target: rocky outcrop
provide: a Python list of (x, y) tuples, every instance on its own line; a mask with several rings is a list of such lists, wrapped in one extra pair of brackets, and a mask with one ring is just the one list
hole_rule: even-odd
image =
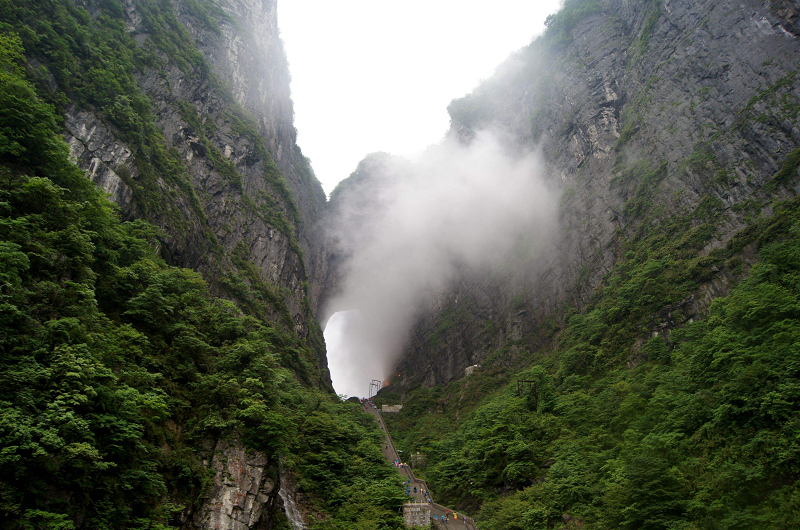
[(181, 521), (184, 527), (206, 530), (269, 530), (273, 528), (283, 528), (287, 524), (297, 530), (305, 527), (302, 508), (298, 506), (296, 480), (289, 470), (282, 469), (279, 463), (258, 451), (245, 449), (239, 441), (220, 440), (213, 451), (210, 468), (213, 472), (213, 484), (202, 499), (196, 512), (192, 508), (184, 514)]
[(246, 451), (240, 445), (230, 446), (223, 442), (219, 442), (210, 466), (214, 472), (213, 489), (199, 510), (200, 518), (199, 528), (241, 530), (253, 528), (262, 520), (262, 513), (268, 513), (278, 495), (279, 486), (276, 475), (271, 477), (267, 471), (268, 458), (254, 451)]
[(129, 147), (117, 139), (111, 130), (105, 125), (91, 112), (73, 110), (68, 112), (65, 124), (71, 157), (81, 167), (85, 168), (91, 180), (106, 192), (112, 201), (122, 208), (131, 212), (135, 211), (132, 190), (112, 168), (125, 168), (129, 173), (132, 153)]
[(191, 510), (182, 517), (184, 527), (206, 530), (268, 530), (288, 524), (295, 529), (305, 528), (304, 517), (296, 499), (296, 483), (292, 474), (286, 470), (281, 470), (278, 462), (270, 460), (265, 454), (252, 450), (244, 449), (240, 442), (220, 440), (215, 446), (210, 466), (214, 473), (212, 486), (202, 500), (196, 512)]

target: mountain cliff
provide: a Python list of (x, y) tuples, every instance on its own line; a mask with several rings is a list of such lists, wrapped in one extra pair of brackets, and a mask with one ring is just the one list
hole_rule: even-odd
[[(755, 215), (769, 213), (771, 202), (797, 193), (796, 165), (798, 142), (797, 25), (799, 12), (795, 3), (646, 2), (571, 2), (550, 19), (546, 33), (526, 48), (515, 53), (472, 93), (450, 103), (451, 134), (468, 143), (479, 129), (501, 129), (515, 146), (537, 146), (546, 162), (549, 176), (562, 189), (558, 250), (546, 266), (491, 281), (462, 277), (439, 295), (437, 303), (421, 314), (399, 370), (410, 385), (445, 383), (463, 377), (463, 370), (499, 350), (515, 351), (549, 349), (553, 325), (563, 325), (567, 306), (582, 312), (613, 267), (626, 261), (626, 252), (644, 246), (647, 237), (681, 220), (683, 230), (669, 237), (695, 232), (694, 250), (699, 256), (723, 245)], [(693, 287), (680, 299), (662, 298), (652, 317), (638, 331), (642, 337), (674, 327), (674, 319), (659, 315), (671, 303), (683, 310), (682, 321), (700, 317), (736, 274), (724, 265), (696, 275)]]
[[(33, 0), (0, 2), (0, 441), (0, 522), (12, 528), (384, 528), (399, 528), (403, 489), (380, 453), (380, 434), (358, 406), (333, 397), (319, 325), (336, 307), (362, 233), (392, 200), (385, 192), (416, 169), (390, 155), (370, 155), (332, 195), (330, 206), (296, 142), (286, 64), (272, 0)], [(494, 161), (515, 169), (508, 157), (534, 153), (558, 198), (556, 235), (545, 251), (514, 233), (515, 266), (471, 268), (466, 258), (454, 264), (405, 309), (415, 316), (391, 386), (382, 390), (377, 401), (405, 403), (400, 413), (385, 420), (402, 451), (427, 453), (427, 468), (420, 470), (442, 500), (474, 513), (481, 528), (792, 528), (798, 521), (798, 397), (800, 184), (798, 54), (800, 10), (796, 2), (570, 0), (548, 20), (546, 34), (515, 54), (470, 95), (452, 102), (447, 152), (465, 154), (489, 132), (503, 144)], [(466, 226), (487, 234), (478, 214)], [(388, 280), (402, 293), (406, 275)], [(492, 185), (515, 190), (499, 176)]]
[[(534, 266), (488, 274), (467, 270), (433, 293), (419, 312), (390, 385), (379, 392), (378, 403), (403, 403), (403, 411), (386, 419), (396, 443), (404, 452), (428, 454), (427, 482), (445, 501), (475, 514), (481, 528), (785, 528), (797, 525), (797, 474), (792, 470), (798, 412), (796, 363), (798, 358), (797, 264), (800, 176), (798, 4), (794, 2), (572, 1), (548, 20), (545, 34), (512, 56), (472, 93), (450, 103), (451, 135), (468, 146), (485, 130), (498, 131), (510, 150), (540, 152), (551, 182), (560, 188), (557, 248)], [(343, 195), (337, 208), (347, 211), (361, 199)], [(342, 188), (372, 190), (376, 186), (354, 182)]]
[[(295, 141), (287, 62), (278, 35), (275, 2), (157, 3), (122, 2), (119, 15), (126, 26), (119, 36), (130, 55), (122, 95), (99, 86), (102, 70), (83, 82), (88, 85), (65, 110), (68, 139), (74, 159), (119, 203), (126, 218), (145, 218), (163, 229), (162, 252), (169, 263), (202, 271), (216, 292), (235, 299), (251, 296), (241, 291), (243, 282), (261, 293), (254, 296), (271, 300), (261, 309), (308, 342), (327, 384), (324, 345), (313, 314), (319, 283), (319, 252), (315, 252), (316, 222), (326, 197)], [(73, 89), (58, 77), (65, 74), (56, 70), (48, 73), (57, 88)], [(106, 15), (96, 4), (83, 5), (95, 18)], [(145, 98), (154, 104), (153, 110), (129, 106), (145, 106)]]
[[(7, 528), (288, 528), (306, 523), (324, 529), (380, 521), (389, 528), (401, 527), (402, 486), (380, 453), (378, 429), (357, 405), (341, 403), (332, 392), (321, 331), (314, 314), (326, 272), (325, 252), (316, 227), (326, 199), (295, 139), (287, 63), (279, 37), (274, 1), (39, 0), (0, 3), (0, 275), (2, 279), (0, 430), (0, 526)], [(378, 497), (364, 498), (361, 489), (370, 488)]]

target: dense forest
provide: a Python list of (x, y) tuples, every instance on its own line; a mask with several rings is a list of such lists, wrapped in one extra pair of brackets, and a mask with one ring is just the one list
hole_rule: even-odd
[[(23, 529), (115, 528), (167, 529), (188, 523), (209, 490), (214, 473), (206, 464), (218, 439), (234, 440), (270, 459), (273, 474), (288, 468), (296, 474), (299, 488), (322, 515), (313, 528), (401, 528), (398, 509), (403, 500), (399, 479), (380, 454), (378, 428), (357, 405), (341, 402), (328, 391), (302, 382), (315, 379), (302, 344), (287, 330), (212, 294), (199, 273), (167, 265), (159, 253), (158, 230), (144, 221), (121, 222), (117, 209), (69, 159), (58, 109), (74, 90), (85, 95), (80, 104), (99, 107), (129, 135), (144, 134), (139, 147), (169, 168), (172, 163), (138, 116), (149, 117), (147, 98), (126, 99), (126, 92), (137, 94), (126, 59), (132, 52), (101, 32), (120, 27), (114, 16), (120, 4), (106, 1), (108, 13), (96, 20), (69, 1), (0, 3), (0, 279), (0, 382), (0, 526)], [(46, 49), (63, 91), (52, 91), (26, 57), (31, 40)], [(9, 22), (17, 18), (39, 26), (21, 37)], [(280, 508), (269, 515), (273, 529), (290, 527)], [(57, 18), (29, 18), (50, 9)]]

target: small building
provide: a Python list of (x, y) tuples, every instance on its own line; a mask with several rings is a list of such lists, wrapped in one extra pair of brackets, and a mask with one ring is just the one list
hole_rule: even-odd
[(425, 527), (431, 524), (431, 516), (430, 505), (426, 503), (407, 503), (403, 505), (403, 514), (405, 522), (405, 526), (408, 528), (415, 527)]
[(403, 406), (402, 404), (395, 405), (391, 405), (383, 404), (381, 408), (382, 413), (399, 413)]
[(470, 375), (476, 370), (480, 368), (480, 364), (476, 364), (467, 367), (464, 369), (465, 377)]

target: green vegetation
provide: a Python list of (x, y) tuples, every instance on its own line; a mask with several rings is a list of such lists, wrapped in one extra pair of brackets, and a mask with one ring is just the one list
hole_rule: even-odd
[(653, 204), (653, 199), (661, 182), (667, 176), (667, 165), (665, 161), (655, 168), (650, 168), (647, 161), (639, 161), (639, 162), (621, 171), (618, 177), (612, 179), (612, 186), (619, 185), (631, 188), (631, 196), (627, 199), (623, 213), (627, 219), (632, 220), (641, 218), (650, 212)]
[[(771, 85), (761, 90), (748, 101), (744, 108), (739, 113), (734, 127), (739, 129), (744, 127), (750, 120), (754, 120), (763, 122), (771, 120), (796, 120), (800, 111), (800, 103), (788, 93), (796, 83), (797, 71), (792, 71)], [(766, 104), (765, 113), (757, 114), (756, 107), (761, 104)]]
[(329, 517), (310, 526), (321, 530), (346, 528), (387, 529), (403, 527), (397, 512), (403, 497), (397, 474), (379, 453), (380, 434), (372, 419), (357, 407), (299, 382), (310, 379), (297, 338), (246, 313), (230, 302), (214, 298), (199, 273), (166, 265), (157, 253), (156, 229), (141, 221), (121, 223), (114, 208), (72, 162), (60, 133), (59, 116), (27, 75), (23, 38), (5, 31), (0, 38), (0, 350), (0, 527), (15, 529), (165, 529), (177, 527), (179, 515), (197, 509), (213, 478), (203, 459), (210, 459), (218, 438), (238, 442), (269, 457), (269, 473), (277, 473), (280, 460), (297, 473), (300, 489)]
[[(244, 208), (285, 235), (302, 268), (302, 253), (296, 234), (300, 219), (292, 193), (260, 137), (254, 121), (236, 101), (223, 82), (214, 76), (187, 31), (176, 18), (173, 3), (163, 0), (140, 0), (135, 5), (147, 30), (147, 39), (140, 46), (126, 28), (124, 6), (117, 0), (94, 0), (77, 5), (69, 0), (22, 1), (16, 2), (0, 0), (0, 30), (19, 35), (27, 58), (42, 65), (29, 71), (40, 98), (61, 110), (72, 104), (90, 110), (132, 149), (135, 169), (127, 166), (113, 168), (132, 190), (134, 202), (144, 217), (170, 227), (169, 238), (180, 239), (191, 230), (203, 231), (191, 240), (195, 254), (208, 254), (207, 278), (240, 304), (252, 309), (254, 300), (272, 305), (252, 314), (269, 317), (280, 315), (274, 322), (285, 327), (284, 334), (294, 336), (294, 323), (285, 306), (283, 294), (253, 273), (254, 265), (239, 257), (236, 264), (226, 255), (207, 219), (201, 190), (196, 190), (179, 152), (168, 147), (155, 121), (153, 103), (138, 85), (137, 76), (164, 78), (172, 67), (208, 83), (214, 96), (224, 100), (227, 111), (220, 119), (229, 120), (233, 132), (248, 140), (253, 151), (246, 163), (260, 165), (267, 190), (250, 197), (244, 189), (243, 178), (235, 166), (212, 141), (216, 133), (216, 122), (209, 116), (201, 116), (192, 103), (167, 97), (167, 103), (177, 107), (182, 117), (199, 137), (199, 149), (227, 185), (226, 192)], [(230, 19), (210, 2), (197, 0), (185, 6), (212, 33), (217, 22)], [(316, 358), (316, 351), (324, 351), (316, 335), (309, 346), (298, 346), (307, 358)], [(177, 204), (188, 204), (191, 214), (187, 215)], [(166, 81), (163, 88), (172, 90)]]
[[(586, 528), (706, 529), (725, 528), (790, 528), (800, 524), (797, 440), (800, 436), (800, 349), (800, 199), (777, 205), (773, 216), (755, 221), (723, 247), (702, 258), (698, 251), (713, 235), (720, 204), (704, 200), (692, 213), (641, 232), (624, 246), (625, 255), (582, 314), (573, 314), (558, 335), (554, 352), (537, 355), (531, 367), (509, 377), (490, 362), (472, 376), (449, 386), (415, 390), (406, 399), (401, 413), (386, 420), (401, 450), (428, 453), (427, 479), (441, 501), (473, 511), (482, 529), (563, 528), (562, 513), (582, 521)], [(742, 272), (740, 254), (747, 245), (758, 248), (759, 260), (728, 296), (715, 300), (705, 321), (689, 322), (683, 311), (699, 284), (711, 277), (713, 267)], [(516, 379), (537, 381), (517, 395)], [(661, 320), (671, 332), (652, 333)], [(477, 394), (484, 397), (478, 402), (462, 399)]]
[[(622, 113), (620, 121), (622, 127), (614, 149), (619, 152), (622, 148), (638, 131), (641, 125), (642, 119), (642, 112), (653, 97), (650, 91), (657, 85), (660, 80), (657, 76), (652, 76), (637, 93), (636, 96), (630, 104), (626, 106)], [(618, 154), (617, 160), (618, 164), (620, 160), (620, 154)]]
[(219, 25), (218, 19), (230, 19), (224, 11), (209, 0), (186, 0), (185, 3), (187, 9), (200, 23), (204, 28), (217, 35), (221, 35), (222, 31)]
[[(203, 68), (202, 57), (169, 10), (160, 9), (162, 2), (147, 0), (140, 3), (145, 23), (150, 31), (155, 48), (150, 51), (138, 46), (126, 30), (122, 5), (116, 0), (96, 2), (94, 17), (72, 2), (60, 0), (30, 1), (0, 1), (0, 31), (12, 31), (20, 36), (27, 56), (36, 58), (44, 64), (34, 74), (42, 96), (61, 108), (73, 102), (81, 107), (93, 109), (118, 131), (121, 139), (134, 149), (138, 176), (136, 180), (127, 178), (126, 183), (133, 189), (135, 201), (144, 212), (168, 215), (177, 226), (184, 226), (186, 222), (167, 205), (179, 192), (186, 196), (198, 218), (205, 221), (203, 209), (194, 193), (177, 152), (165, 148), (162, 136), (155, 124), (150, 101), (138, 86), (135, 76), (137, 71), (160, 66), (163, 62), (155, 50), (168, 53), (172, 59), (186, 71), (192, 68)], [(174, 188), (166, 195), (158, 184), (159, 177)], [(56, 87), (56, 92), (50, 89), (50, 77)]]
[(458, 323), (463, 323), (465, 317), (463, 308), (449, 308), (440, 313), (437, 317), (437, 327), (425, 338), (431, 347), (436, 347), (440, 340), (441, 336), (447, 332), (447, 331), (456, 327)]
[(480, 97), (478, 94), (472, 93), (461, 98), (452, 100), (446, 109), (452, 120), (472, 131), (478, 128), (491, 114), (490, 110), (485, 99)]
[(797, 148), (790, 152), (779, 171), (773, 178), (772, 185), (781, 185), (789, 183), (793, 179), (798, 177), (798, 170), (800, 167), (800, 148)]
[(653, 31), (661, 15), (659, 7), (659, 2), (656, 0), (648, 0), (649, 10), (647, 17), (637, 38), (631, 45), (632, 55), (629, 65), (635, 63), (638, 59), (646, 54), (649, 45), (649, 41)]

